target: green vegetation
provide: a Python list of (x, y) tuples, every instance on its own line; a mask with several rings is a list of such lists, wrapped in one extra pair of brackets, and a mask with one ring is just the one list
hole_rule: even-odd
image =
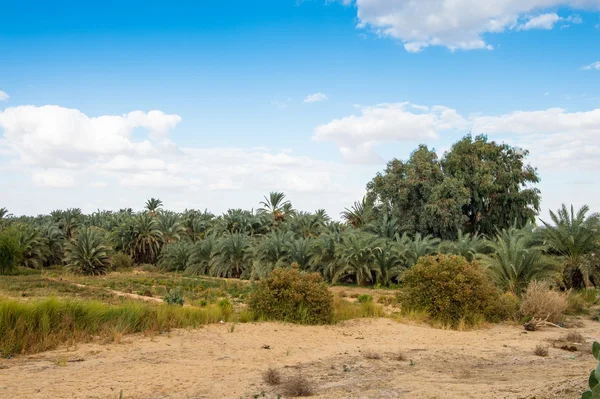
[(588, 385), (590, 389), (582, 394), (582, 399), (600, 399), (600, 343), (595, 341), (592, 346), (592, 353), (594, 357), (599, 363), (599, 364), (595, 369), (591, 371), (588, 380)]
[(408, 309), (425, 311), (435, 320), (455, 326), (462, 322), (468, 325), (477, 324), (480, 320), (494, 317), (493, 309), (498, 297), (498, 293), (477, 264), (468, 262), (464, 257), (440, 255), (422, 257), (412, 269), (404, 273), (402, 277), (403, 286), (400, 292), (400, 302), (405, 305)]
[[(341, 213), (342, 223), (334, 220), (322, 209), (311, 212), (297, 211), (283, 192), (271, 192), (259, 204), (259, 210), (231, 209), (219, 216), (192, 208), (179, 213), (164, 209), (162, 201), (151, 197), (139, 213), (130, 208), (86, 214), (76, 208), (52, 211), (49, 215), (15, 216), (0, 208), (0, 275), (0, 295), (16, 298), (42, 298), (54, 296), (59, 303), (67, 298), (102, 301), (107, 306), (127, 306), (126, 297), (158, 301), (185, 306), (182, 312), (203, 310), (238, 320), (271, 319), (310, 324), (332, 323), (353, 318), (383, 316), (383, 304), (400, 308), (401, 315), (458, 328), (486, 321), (539, 317), (560, 322), (566, 313), (583, 313), (597, 303), (600, 274), (600, 216), (584, 206), (577, 211), (564, 205), (541, 227), (535, 227), (541, 193), (533, 186), (538, 180), (536, 169), (526, 164), (527, 152), (488, 140), (486, 136), (465, 136), (439, 159), (435, 152), (422, 145), (405, 161), (395, 159), (367, 185), (367, 195)], [(326, 283), (396, 288), (401, 287), (396, 301), (392, 294), (375, 302), (369, 294), (357, 295), (357, 304), (331, 295)], [(164, 307), (174, 313), (179, 306)], [(558, 291), (572, 289), (568, 295)]]
[(140, 332), (147, 334), (156, 334), (177, 327), (193, 327), (229, 319), (220, 307), (195, 308), (161, 305), (154, 305), (138, 302), (127, 302), (117, 305), (108, 305), (102, 302), (88, 301), (73, 301), (61, 299), (46, 299), (26, 303), (5, 299), (0, 301), (0, 350), (3, 356), (24, 353), (33, 353), (54, 348), (61, 343), (85, 341), (98, 337), (110, 341), (117, 335)]
[(279, 320), (304, 324), (326, 324), (331, 323), (334, 317), (333, 302), (333, 296), (319, 274), (303, 274), (296, 268), (285, 269), (279, 268), (273, 271), (269, 277), (258, 282), (248, 301), (249, 307), (258, 317), (270, 320)]

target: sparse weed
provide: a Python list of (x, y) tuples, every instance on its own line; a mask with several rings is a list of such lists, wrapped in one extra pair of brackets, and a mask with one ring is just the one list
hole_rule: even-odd
[(281, 373), (276, 369), (270, 367), (268, 370), (263, 373), (263, 381), (269, 385), (278, 385), (280, 384), (282, 380)]
[(303, 397), (312, 396), (314, 393), (314, 389), (313, 385), (307, 378), (302, 375), (298, 374), (298, 375), (288, 378), (284, 383), (282, 387), (284, 395), (292, 397)]
[(533, 352), (536, 356), (545, 357), (547, 357), (549, 353), (549, 351), (548, 346), (544, 345), (538, 344), (535, 348)]
[(381, 360), (381, 355), (378, 353), (371, 350), (369, 350), (363, 353), (363, 354), (366, 359), (375, 360)]

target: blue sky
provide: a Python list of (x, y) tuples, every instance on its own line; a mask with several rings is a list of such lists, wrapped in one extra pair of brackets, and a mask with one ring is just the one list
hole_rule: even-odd
[(141, 207), (148, 196), (160, 197), (170, 209), (207, 208), (219, 213), (230, 207), (254, 208), (269, 190), (284, 190), (299, 209), (325, 208), (334, 216), (363, 195), (366, 182), (393, 157), (404, 158), (421, 142), (443, 151), (467, 132), (486, 133), (493, 139), (528, 148), (541, 176), (544, 213), (562, 203), (587, 204), (600, 211), (600, 191), (595, 172), (600, 168), (600, 67), (600, 0), (498, 0), (493, 8), (472, 0), (421, 0), (419, 8), (407, 0), (299, 1), (129, 1), (123, 2), (3, 1), (0, 35), (0, 184), (7, 189), (0, 193), (0, 204), (16, 214), (48, 212), (57, 207), (78, 206), (89, 212), (97, 208)]

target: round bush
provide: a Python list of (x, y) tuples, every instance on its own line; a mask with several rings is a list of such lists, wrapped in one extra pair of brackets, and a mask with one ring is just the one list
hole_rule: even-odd
[(258, 282), (249, 296), (249, 308), (257, 316), (262, 318), (304, 324), (327, 324), (333, 321), (333, 296), (324, 282), (322, 277), (319, 273), (309, 274), (304, 274), (295, 268), (286, 269), (277, 268), (265, 279)]
[(403, 287), (400, 292), (399, 298), (403, 305), (410, 309), (426, 310), (434, 319), (454, 325), (458, 324), (461, 320), (471, 325), (483, 317), (490, 318), (490, 313), (494, 312), (494, 303), (499, 294), (477, 264), (468, 262), (464, 257), (456, 256), (439, 255), (421, 257), (413, 268), (405, 272), (402, 276)]

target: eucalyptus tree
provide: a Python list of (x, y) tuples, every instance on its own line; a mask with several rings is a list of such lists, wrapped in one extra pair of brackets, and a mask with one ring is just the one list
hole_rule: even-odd
[(576, 285), (577, 275), (581, 276), (584, 285), (588, 287), (592, 285), (592, 277), (596, 285), (600, 284), (600, 261), (598, 257), (600, 253), (600, 217), (598, 213), (589, 214), (589, 207), (585, 205), (575, 212), (573, 205), (569, 210), (565, 204), (556, 212), (550, 211), (550, 217), (553, 224), (542, 221), (545, 227), (541, 232), (541, 236), (550, 247), (550, 252), (562, 256), (565, 260), (565, 276), (569, 285)]
[(494, 240), (490, 241), (491, 255), (480, 257), (481, 263), (485, 266), (493, 280), (500, 289), (519, 295), (526, 289), (531, 280), (556, 279), (558, 270), (557, 263), (552, 257), (543, 254), (547, 247), (537, 244), (530, 225), (523, 228), (511, 228), (503, 230), (497, 234)]

